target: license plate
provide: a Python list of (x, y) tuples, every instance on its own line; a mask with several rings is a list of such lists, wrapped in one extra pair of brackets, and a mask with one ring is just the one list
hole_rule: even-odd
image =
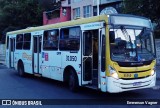
[(133, 86), (139, 86), (143, 83), (139, 82), (135, 82), (134, 81)]

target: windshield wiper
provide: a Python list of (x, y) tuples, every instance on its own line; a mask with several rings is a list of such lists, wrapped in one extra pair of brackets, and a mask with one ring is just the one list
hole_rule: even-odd
[(133, 47), (132, 43), (131, 38), (124, 26), (121, 26), (120, 28), (122, 32), (126, 39), (127, 40), (128, 38), (130, 46), (133, 53)]

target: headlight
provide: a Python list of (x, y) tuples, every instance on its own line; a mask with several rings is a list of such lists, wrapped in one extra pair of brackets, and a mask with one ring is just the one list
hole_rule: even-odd
[(116, 79), (120, 79), (119, 78), (117, 73), (114, 73), (110, 75), (112, 76), (112, 77)]
[(151, 76), (153, 76), (155, 74), (156, 70), (155, 66), (151, 71)]
[(114, 79), (119, 79), (118, 75), (115, 69), (110, 66), (109, 65), (109, 70), (111, 77), (116, 78)]

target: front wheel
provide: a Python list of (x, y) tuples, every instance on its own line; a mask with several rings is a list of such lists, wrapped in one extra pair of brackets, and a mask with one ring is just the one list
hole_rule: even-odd
[(70, 72), (69, 81), (69, 86), (70, 90), (74, 92), (77, 91), (77, 90), (79, 86), (78, 82), (78, 78), (75, 72), (76, 71), (71, 70)]

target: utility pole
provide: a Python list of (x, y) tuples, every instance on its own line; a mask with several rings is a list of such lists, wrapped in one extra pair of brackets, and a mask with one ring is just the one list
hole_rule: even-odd
[(99, 16), (99, 0), (97, 0), (97, 16)]

